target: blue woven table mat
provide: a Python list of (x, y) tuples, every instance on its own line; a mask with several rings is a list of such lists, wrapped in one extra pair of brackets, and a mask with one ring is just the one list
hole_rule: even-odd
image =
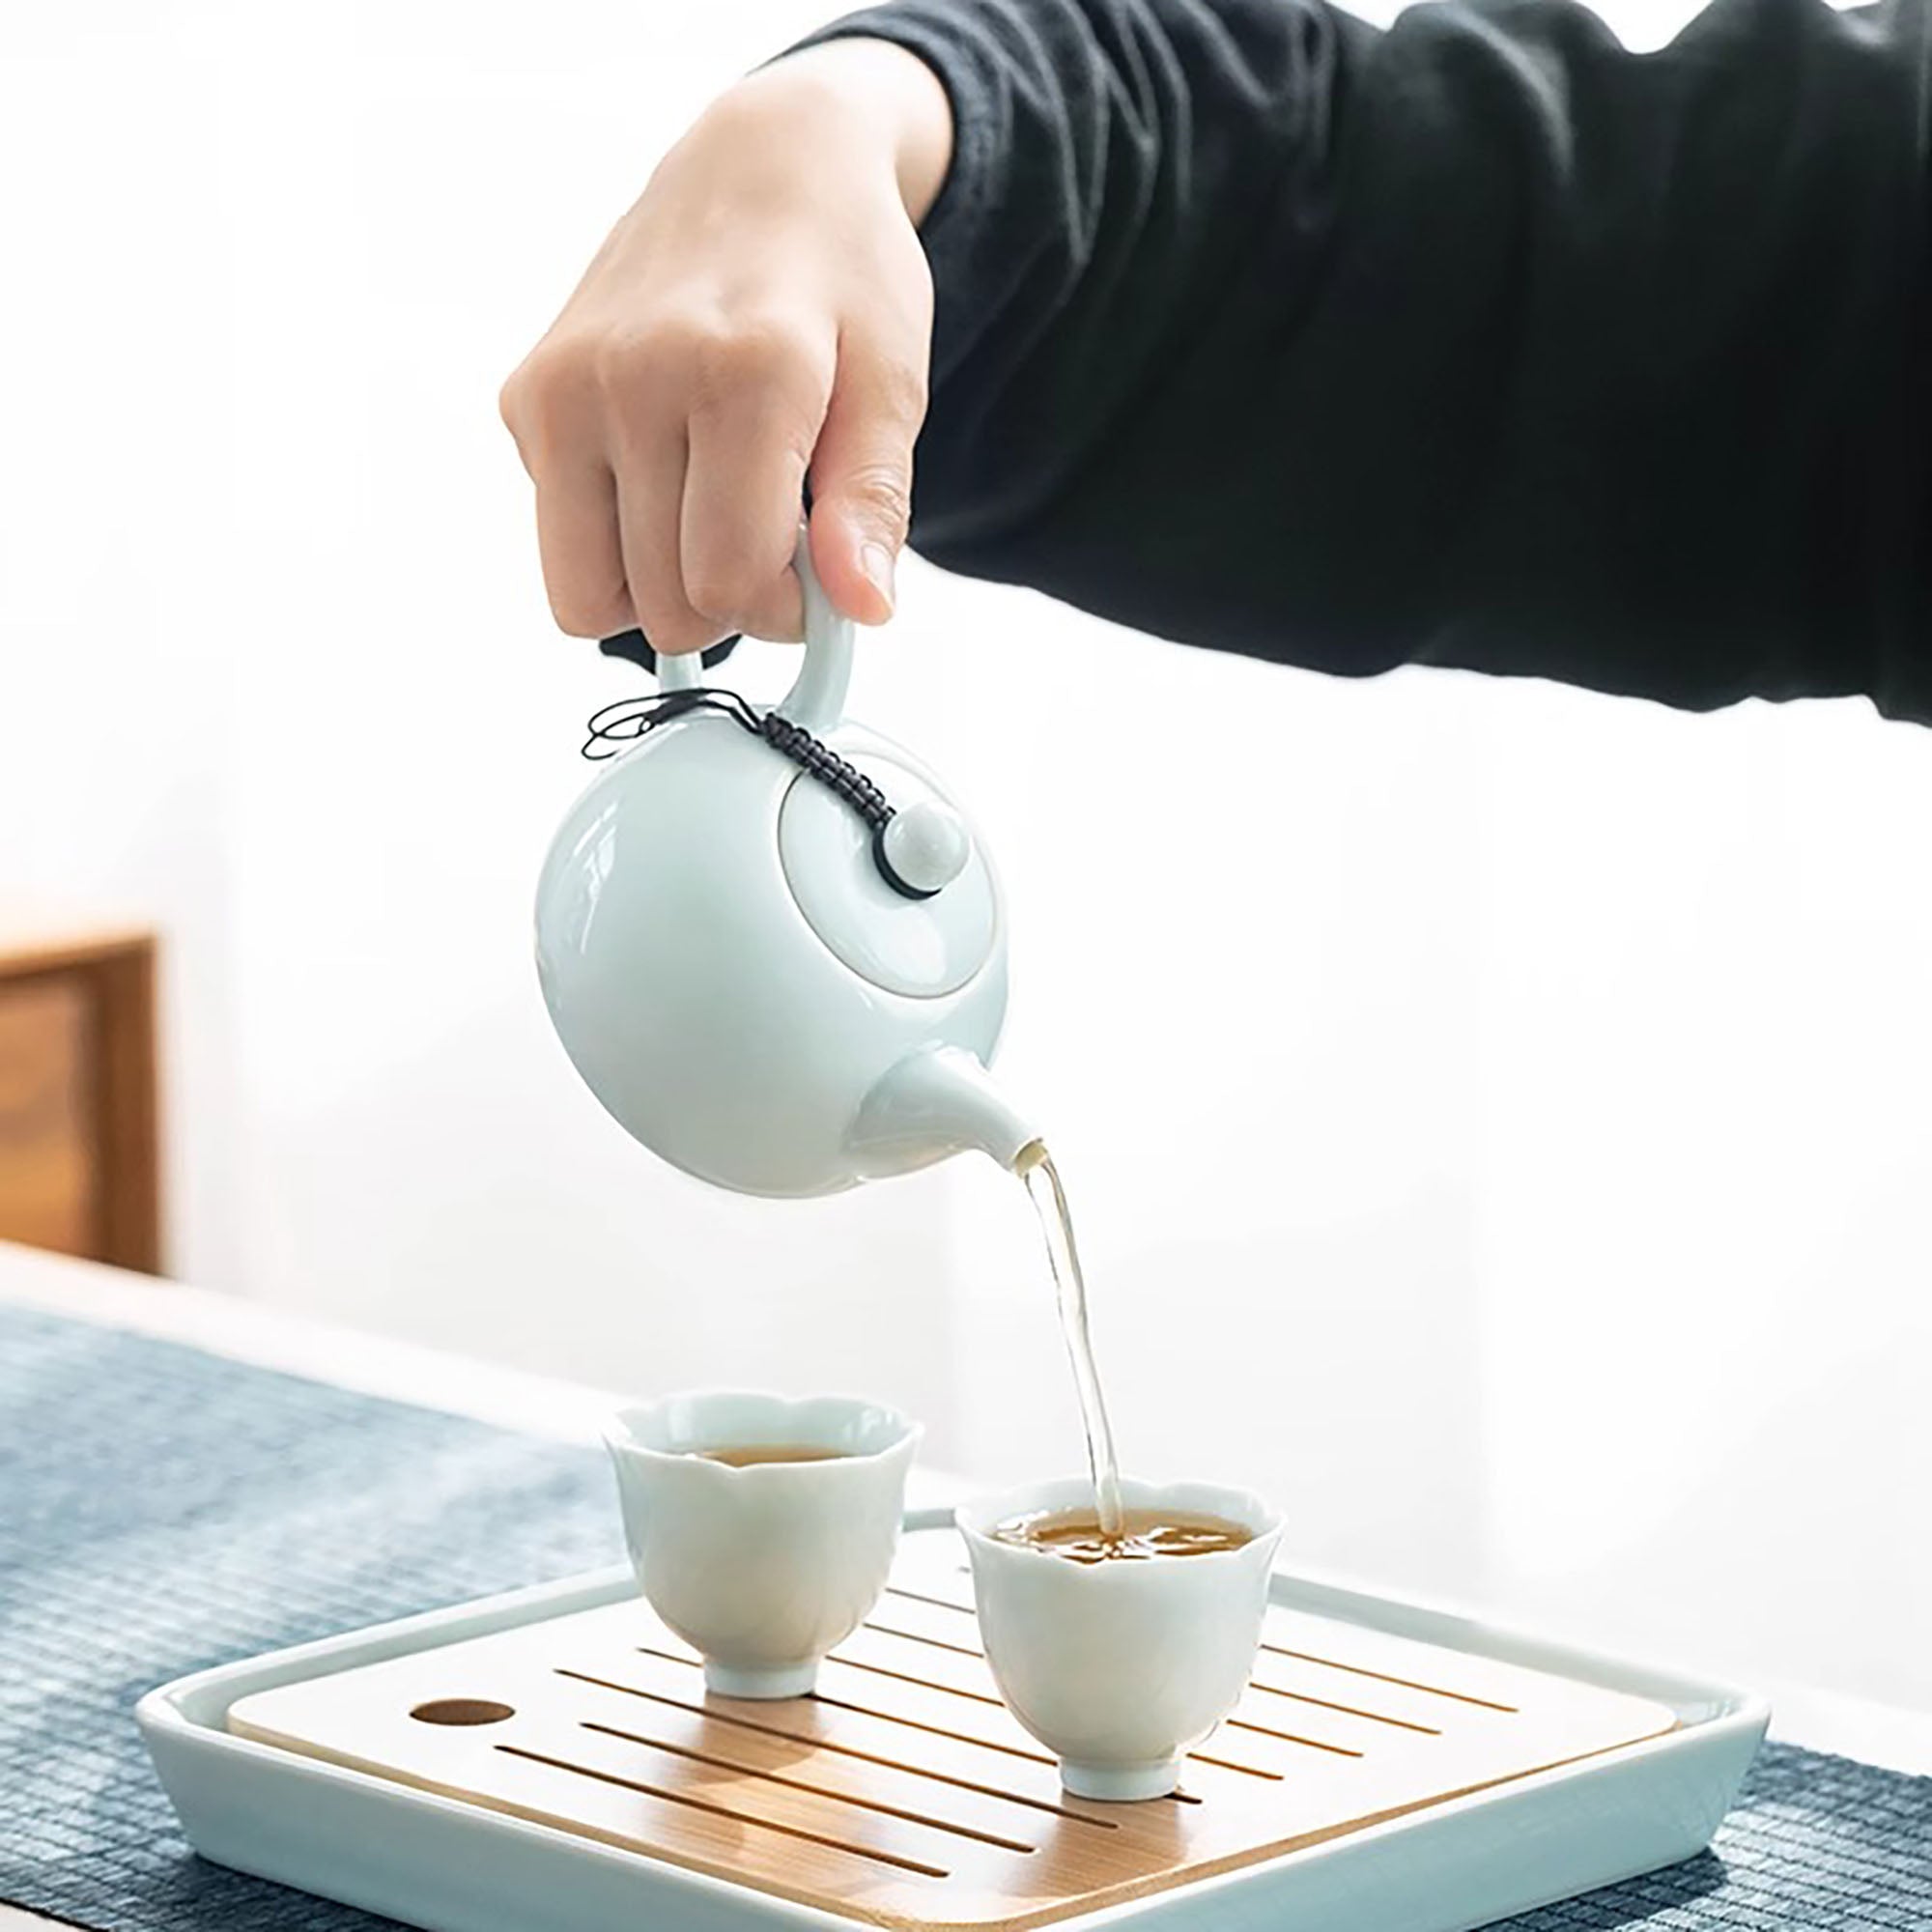
[[(129, 1714), (137, 1695), (156, 1684), (215, 1662), (615, 1561), (622, 1556), (609, 1481), (596, 1452), (555, 1445), (85, 1323), (0, 1308), (0, 1898), (107, 1932), (368, 1932), (384, 1921), (203, 1862), (188, 1851), (149, 1766)], [(1764, 1751), (1712, 1855), (1513, 1920), (1511, 1932), (1574, 1932), (1640, 1924), (1657, 1932), (1932, 1931), (1932, 1782), (1776, 1745)]]

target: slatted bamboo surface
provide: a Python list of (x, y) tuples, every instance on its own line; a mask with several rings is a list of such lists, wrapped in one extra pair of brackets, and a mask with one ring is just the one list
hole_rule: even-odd
[(608, 1605), (256, 1693), (237, 1701), (227, 1719), (234, 1733), (487, 1806), (867, 1923), (902, 1928), (1036, 1926), (1296, 1850), (1400, 1814), (1662, 1733), (1676, 1721), (1667, 1706), (1519, 1666), (1277, 1606), (1270, 1610), (1253, 1683), (1236, 1714), (1188, 1762), (1183, 1791), (1174, 1798), (1111, 1806), (1065, 1795), (1052, 1762), (1001, 1706), (980, 1647), (969, 1581), (948, 1537), (913, 1537), (871, 1620), (824, 1665), (815, 1697), (756, 1703), (707, 1695), (696, 1657), (638, 1601)]

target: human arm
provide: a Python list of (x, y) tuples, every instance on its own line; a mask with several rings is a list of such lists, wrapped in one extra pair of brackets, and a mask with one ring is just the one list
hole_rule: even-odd
[(1926, 8), (1920, 3), (1837, 14), (1813, 0), (1722, 0), (1661, 53), (1630, 54), (1593, 14), (1563, 0), (1457, 0), (1410, 8), (1386, 34), (1312, 0), (895, 0), (829, 30), (898, 38), (946, 79), (957, 128), (953, 172), (924, 229), (938, 295), (931, 410), (919, 454), (914, 544), (950, 568), (1028, 584), (1170, 638), (1356, 675), (1413, 662), (1532, 674), (1707, 709), (1741, 697), (1865, 693), (1891, 714), (1932, 720), (1932, 620), (1927, 609)]
[[(890, 607), (863, 566), (867, 540), (890, 550), (903, 520), (906, 455), (931, 381), (912, 507), (917, 546), (950, 568), (1022, 582), (1169, 638), (1358, 675), (1414, 662), (1543, 675), (1705, 709), (1736, 698), (1862, 692), (1895, 715), (1932, 719), (1926, 549), (1925, 5), (1834, 14), (1815, 0), (1721, 0), (1662, 54), (1634, 55), (1568, 0), (1452, 0), (1411, 9), (1385, 34), (1314, 0), (892, 0), (735, 88), (676, 149), (504, 399), (537, 486), (548, 582), (567, 630), (621, 629), (634, 583), (645, 630), (675, 650), (741, 626), (776, 636), (796, 629), (796, 590), (783, 567), (803, 473), (811, 470), (814, 554), (837, 601), (867, 620)], [(810, 68), (843, 53), (855, 66), (835, 83)]]

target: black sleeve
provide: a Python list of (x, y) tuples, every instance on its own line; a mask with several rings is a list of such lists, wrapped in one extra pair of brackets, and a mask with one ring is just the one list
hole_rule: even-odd
[(1720, 0), (1664, 51), (1634, 55), (1569, 0), (1431, 0), (1379, 32), (1316, 0), (894, 0), (825, 30), (898, 41), (935, 68), (955, 108), (955, 160), (923, 232), (938, 292), (931, 414), (918, 452), (914, 543), (948, 568), (1025, 584), (1168, 638), (1354, 675), (1415, 662), (1544, 676), (1703, 709), (1746, 697), (1865, 693), (1888, 714), (1932, 722), (1932, 640), (1928, 640), (1926, 200), (1928, 0), (1835, 14), (1818, 0)]

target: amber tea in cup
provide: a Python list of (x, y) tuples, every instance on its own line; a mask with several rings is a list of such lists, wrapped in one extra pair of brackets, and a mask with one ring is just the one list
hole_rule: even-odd
[(1077, 1508), (1018, 1515), (997, 1524), (991, 1533), (998, 1542), (1043, 1551), (1084, 1564), (1175, 1558), (1219, 1553), (1239, 1549), (1252, 1540), (1255, 1532), (1239, 1522), (1206, 1515), (1148, 1508), (1122, 1510), (1120, 1532), (1110, 1535), (1103, 1527), (1096, 1508)]

